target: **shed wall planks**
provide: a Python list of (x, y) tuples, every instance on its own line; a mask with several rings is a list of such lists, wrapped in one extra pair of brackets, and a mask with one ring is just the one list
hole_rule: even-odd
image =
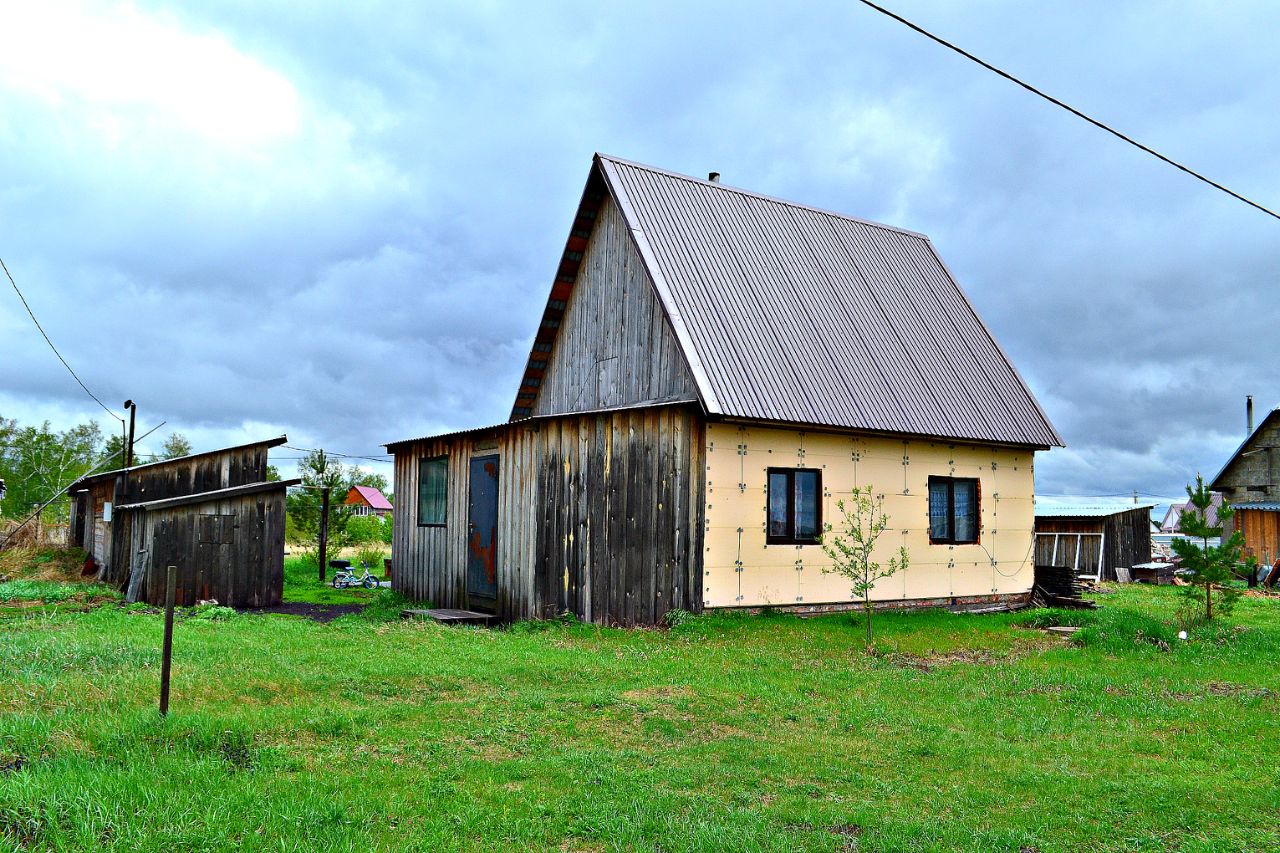
[[(467, 467), (471, 456), (499, 454), (498, 613), (505, 619), (544, 618), (570, 611), (585, 620), (604, 624), (643, 625), (659, 623), (670, 608), (699, 610), (701, 585), (692, 581), (700, 574), (701, 480), (701, 418), (688, 406), (658, 407), (548, 418), (481, 432), (418, 442), (397, 448), (395, 464), (395, 507), (393, 585), (410, 597), (444, 607), (469, 607), (466, 586)], [(442, 454), (448, 457), (447, 518), (443, 528), (417, 525), (419, 461)]]

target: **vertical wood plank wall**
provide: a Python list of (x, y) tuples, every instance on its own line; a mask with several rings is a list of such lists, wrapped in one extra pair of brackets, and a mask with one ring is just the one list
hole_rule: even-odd
[(164, 605), (167, 565), (178, 567), (175, 602), (180, 606), (193, 606), (197, 600), (215, 599), (224, 606), (257, 608), (278, 604), (282, 601), (285, 515), (285, 487), (275, 490), (150, 511), (125, 511), (131, 518), (133, 535), (128, 538), (142, 562), (133, 569), (147, 572), (141, 599), (155, 605)]
[[(1151, 541), (1149, 508), (1140, 507), (1132, 510), (1121, 511), (1105, 516), (1038, 516), (1035, 521), (1036, 534), (1062, 533), (1056, 559), (1057, 565), (1073, 565), (1076, 545), (1071, 534), (1103, 534), (1100, 579), (1113, 581), (1117, 579), (1116, 566), (1128, 567), (1151, 560)], [(1051, 540), (1047, 539), (1037, 543), (1035, 555), (1037, 563), (1049, 565), (1052, 548)], [(1082, 573), (1090, 573), (1097, 570), (1096, 560), (1086, 560), (1082, 554), (1079, 567)], [(1086, 540), (1084, 544), (1091, 556), (1097, 551), (1097, 545)]]
[(617, 205), (606, 195), (580, 267), (534, 407), (534, 415), (578, 412), (660, 401), (697, 399), (695, 383)]
[(1268, 566), (1280, 557), (1280, 512), (1252, 509), (1236, 509), (1234, 522), (1242, 532), (1245, 540), (1245, 554), (1254, 556)]
[[(410, 597), (444, 607), (468, 607), (465, 584), (467, 557), (468, 462), (472, 456), (499, 453), (498, 613), (506, 619), (543, 618), (567, 611), (593, 623), (631, 625), (657, 624), (669, 609), (701, 609), (702, 467), (702, 422), (690, 407), (666, 406), (540, 419), (483, 432), (395, 447), (395, 511), (392, 584)], [(417, 526), (418, 465), (421, 459), (448, 455), (447, 520), (445, 527)]]

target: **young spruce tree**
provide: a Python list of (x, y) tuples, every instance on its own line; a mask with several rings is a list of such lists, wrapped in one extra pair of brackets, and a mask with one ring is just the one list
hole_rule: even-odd
[(1232, 509), (1224, 504), (1218, 511), (1218, 526), (1210, 526), (1208, 513), (1213, 496), (1198, 473), (1195, 490), (1188, 486), (1189, 507), (1180, 514), (1180, 530), (1189, 538), (1174, 538), (1172, 548), (1181, 560), (1181, 568), (1184, 579), (1190, 584), (1186, 589), (1188, 597), (1197, 600), (1203, 599), (1205, 622), (1214, 618), (1214, 588), (1219, 588), (1218, 613), (1227, 615), (1240, 593), (1230, 585), (1240, 561), (1244, 538), (1238, 530), (1217, 546), (1210, 546), (1208, 540), (1222, 535), (1223, 529), (1220, 523), (1232, 517)]

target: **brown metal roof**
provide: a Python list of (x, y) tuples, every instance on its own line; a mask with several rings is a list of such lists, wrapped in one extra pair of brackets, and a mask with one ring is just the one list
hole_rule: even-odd
[(1042, 409), (925, 236), (597, 154), (598, 167), (623, 212), (692, 369), (709, 414), (1043, 447), (1063, 444)]

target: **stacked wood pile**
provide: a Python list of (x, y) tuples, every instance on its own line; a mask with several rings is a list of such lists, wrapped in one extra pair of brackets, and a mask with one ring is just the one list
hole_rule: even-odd
[(1032, 592), (1032, 605), (1039, 607), (1058, 607), (1076, 609), (1096, 609), (1096, 603), (1084, 600), (1082, 596), (1083, 587), (1072, 566), (1036, 565), (1034, 570), (1034, 584)]

